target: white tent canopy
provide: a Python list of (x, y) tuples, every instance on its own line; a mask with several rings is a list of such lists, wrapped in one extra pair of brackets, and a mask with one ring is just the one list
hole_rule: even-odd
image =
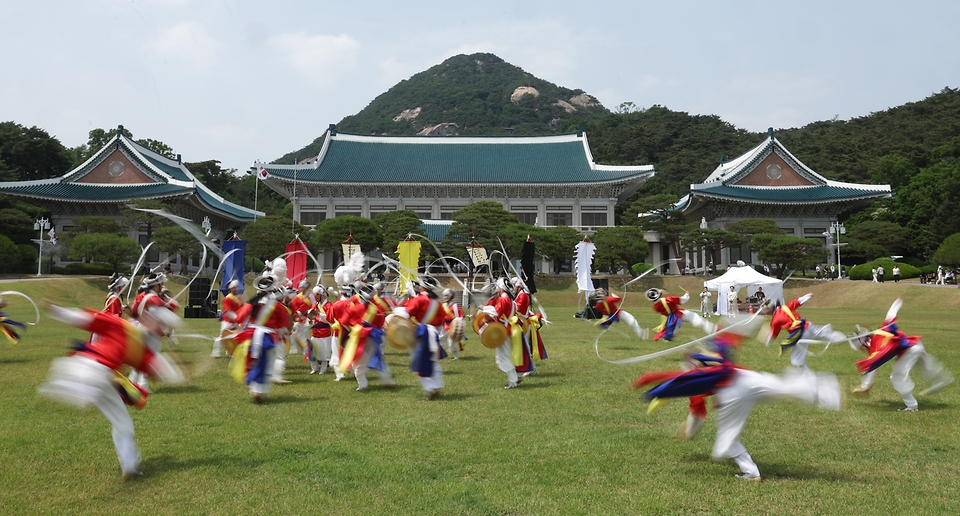
[[(771, 299), (783, 303), (783, 281), (767, 276), (758, 272), (751, 266), (730, 267), (722, 276), (704, 282), (705, 287), (718, 293), (717, 302), (717, 313), (721, 315), (727, 315), (727, 294), (732, 286), (739, 292), (741, 288), (746, 287), (746, 297), (752, 297), (759, 287), (763, 287), (766, 299)], [(740, 299), (745, 298), (738, 292)]]

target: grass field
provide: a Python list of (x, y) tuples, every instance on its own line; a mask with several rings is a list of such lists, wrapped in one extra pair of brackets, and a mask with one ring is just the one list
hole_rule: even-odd
[[(83, 333), (46, 318), (16, 346), (0, 345), (0, 511), (4, 514), (853, 514), (960, 514), (960, 438), (957, 431), (960, 384), (920, 399), (919, 413), (899, 413), (902, 402), (889, 383), (890, 365), (883, 366), (870, 399), (846, 397), (839, 414), (788, 401), (758, 405), (742, 438), (765, 478), (760, 484), (738, 481), (733, 461), (715, 462), (710, 457), (715, 427), (712, 413), (699, 436), (688, 442), (673, 438), (686, 416), (686, 400), (675, 400), (653, 415), (629, 383), (645, 370), (676, 368), (677, 356), (637, 365), (611, 365), (596, 358), (594, 325), (571, 316), (582, 307), (571, 281), (557, 280), (543, 283), (539, 296), (552, 322), (543, 332), (550, 356), (519, 389), (504, 391), (505, 377), (495, 366), (493, 355), (471, 332), (463, 360), (442, 362), (447, 386), (440, 400), (425, 402), (406, 355), (391, 349), (386, 356), (399, 387), (355, 392), (355, 380), (335, 383), (332, 375), (310, 376), (301, 355), (289, 357), (287, 378), (295, 383), (275, 386), (267, 404), (250, 404), (246, 388), (228, 377), (226, 359), (209, 359), (210, 341), (187, 338), (170, 351), (189, 377), (186, 386), (156, 385), (145, 410), (133, 412), (145, 477), (122, 484), (107, 421), (97, 410), (79, 411), (35, 396), (53, 358), (62, 355), (71, 338), (84, 338)], [(816, 294), (800, 312), (812, 321), (850, 332), (856, 322), (875, 327), (898, 294), (906, 300), (899, 319), (904, 332), (921, 335), (928, 351), (960, 375), (960, 352), (957, 341), (960, 289), (843, 281), (836, 282), (790, 281), (785, 295)], [(104, 280), (64, 280), (0, 284), (0, 290), (21, 290), (36, 299), (51, 298), (69, 306), (101, 306)], [(649, 286), (685, 287), (695, 295), (703, 284), (695, 278), (651, 279), (631, 287), (624, 305), (647, 328), (659, 323), (642, 293)], [(852, 362), (863, 357), (844, 344), (807, 360), (812, 369), (836, 373), (846, 393), (860, 381)], [(774, 348), (752, 341), (739, 352), (740, 363), (756, 370), (779, 371), (789, 364)], [(610, 330), (598, 342), (605, 359), (625, 358), (659, 349)], [(188, 320), (182, 333), (216, 334), (216, 320)], [(33, 320), (32, 308), (13, 297), (8, 311), (19, 320)], [(695, 328), (683, 327), (676, 342), (699, 337)]]

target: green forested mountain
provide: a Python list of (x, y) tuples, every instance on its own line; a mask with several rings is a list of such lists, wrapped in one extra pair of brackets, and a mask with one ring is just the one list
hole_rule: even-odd
[[(336, 125), (339, 130), (359, 134), (379, 134), (410, 135), (418, 134), (445, 135), (453, 134), (468, 135), (544, 134), (555, 132), (572, 118), (596, 121), (610, 112), (595, 99), (579, 89), (568, 89), (538, 78), (492, 54), (479, 53), (470, 55), (457, 55), (390, 88), (357, 114), (345, 118)], [(293, 163), (295, 158), (318, 155), (322, 142), (320, 137), (306, 147), (283, 156), (276, 163)]]

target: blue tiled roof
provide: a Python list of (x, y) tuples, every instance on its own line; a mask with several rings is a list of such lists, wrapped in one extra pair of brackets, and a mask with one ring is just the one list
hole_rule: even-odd
[(489, 183), (512, 184), (547, 183), (595, 183), (622, 180), (653, 173), (652, 167), (592, 167), (583, 140), (570, 135), (565, 138), (547, 137), (478, 138), (474, 137), (369, 137), (342, 139), (336, 136), (329, 138), (325, 152), (317, 164), (300, 166), (269, 165), (265, 167), (271, 175), (293, 180), (295, 173), (297, 181), (376, 183)]
[(789, 188), (756, 188), (722, 185), (692, 190), (691, 194), (695, 196), (707, 196), (737, 200), (745, 202), (780, 203), (818, 203), (890, 196), (889, 190), (866, 189), (843, 186), (829, 185), (809, 187)]
[(188, 177), (180, 167), (171, 165), (160, 159), (154, 157), (145, 152), (141, 152), (144, 158), (151, 164), (159, 169), (166, 174), (176, 180), (183, 181), (193, 181), (192, 177)]
[(419, 228), (425, 236), (436, 242), (442, 242), (452, 226), (452, 221), (448, 222), (442, 223), (424, 223), (419, 226)]
[[(196, 194), (207, 204), (217, 209), (243, 219), (253, 219), (255, 211), (238, 206), (232, 203), (218, 199), (209, 193), (203, 188), (195, 188)], [(256, 212), (258, 215), (263, 216), (262, 213)]]
[(133, 199), (165, 197), (191, 193), (192, 189), (177, 185), (160, 183), (123, 186), (106, 186), (94, 184), (50, 182), (43, 183), (37, 182), (15, 182), (11, 183), (0, 183), (0, 194), (26, 196), (54, 200), (62, 200), (66, 202), (119, 202)]

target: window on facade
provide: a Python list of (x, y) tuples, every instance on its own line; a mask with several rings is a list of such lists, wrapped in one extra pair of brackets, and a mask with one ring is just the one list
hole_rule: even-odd
[(549, 213), (549, 211), (546, 215), (547, 219), (547, 226), (572, 226), (573, 220), (572, 213)]
[(607, 226), (607, 212), (598, 213), (581, 213), (581, 226), (596, 227), (603, 227)]
[(537, 221), (537, 212), (522, 212), (520, 213), (514, 213), (520, 223), (531, 225), (535, 225)]
[(337, 217), (344, 216), (349, 216), (362, 217), (362, 216), (361, 212), (336, 212), (335, 216)]
[(317, 225), (322, 222), (326, 219), (326, 213), (317, 211), (315, 212), (306, 212), (300, 211), (300, 223), (304, 225), (309, 225), (313, 226)]

